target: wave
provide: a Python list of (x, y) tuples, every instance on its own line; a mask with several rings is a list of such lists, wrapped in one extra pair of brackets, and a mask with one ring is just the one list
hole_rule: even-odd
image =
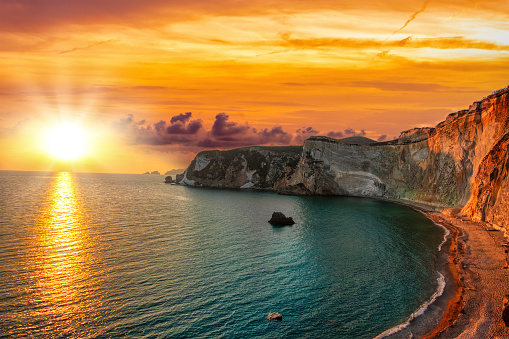
[(412, 321), (416, 318), (422, 315), (427, 309), (436, 299), (442, 295), (445, 289), (445, 278), (440, 272), (436, 272), (438, 273), (437, 283), (438, 283), (437, 289), (431, 297), (414, 312), (410, 316), (406, 321), (387, 330), (375, 337), (374, 339), (380, 339), (396, 333), (400, 331), (409, 326)]
[[(413, 313), (410, 316), (406, 321), (387, 330), (375, 337), (374, 339), (381, 339), (396, 333), (408, 327), (413, 320), (418, 317), (422, 315), (433, 302), (439, 297), (443, 294), (446, 285), (445, 278), (440, 272), (437, 272), (438, 275), (437, 280), (437, 288), (433, 295)], [(442, 241), (438, 247), (438, 252), (442, 251), (442, 247), (446, 242), (450, 234), (449, 229), (441, 224), (436, 222), (433, 223), (438, 226), (444, 230), (444, 236)], [(417, 210), (425, 215), (427, 214), (419, 210)]]
[(434, 224), (440, 227), (445, 231), (444, 235), (443, 240), (438, 247), (438, 251), (440, 252), (443, 246), (447, 240), (449, 235), (450, 235), (450, 232), (448, 228), (439, 223), (437, 223), (435, 222)]

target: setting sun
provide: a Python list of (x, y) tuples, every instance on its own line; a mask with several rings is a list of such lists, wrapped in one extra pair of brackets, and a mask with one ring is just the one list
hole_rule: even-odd
[(88, 144), (88, 138), (87, 134), (79, 125), (68, 123), (62, 123), (62, 124), (55, 126), (48, 131), (45, 136), (45, 148), (48, 153), (57, 158), (65, 160), (71, 160), (76, 159), (82, 156), (86, 153)]

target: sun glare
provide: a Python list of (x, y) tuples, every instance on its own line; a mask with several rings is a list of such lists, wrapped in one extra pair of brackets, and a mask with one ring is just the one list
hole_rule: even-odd
[(53, 127), (46, 133), (45, 140), (45, 148), (48, 153), (57, 158), (64, 160), (73, 160), (82, 156), (86, 153), (87, 149), (88, 138), (87, 134), (83, 128), (76, 124), (68, 123), (63, 123)]

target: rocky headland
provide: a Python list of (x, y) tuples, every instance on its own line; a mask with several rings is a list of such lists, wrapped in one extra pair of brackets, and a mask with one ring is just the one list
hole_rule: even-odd
[(509, 183), (507, 179), (509, 168), (509, 86), (473, 103), (469, 108), (448, 115), (446, 119), (435, 127), (415, 128), (402, 132), (398, 139), (386, 142), (378, 142), (362, 137), (335, 139), (323, 136), (315, 136), (306, 140), (303, 146), (263, 147), (259, 146), (223, 151), (214, 150), (200, 152), (186, 170), (181, 184), (197, 186), (234, 188), (250, 188), (274, 190), (282, 194), (309, 195), (341, 195), (385, 198), (407, 202), (420, 203), (440, 209), (453, 209), (477, 221), (485, 221), (500, 227), (507, 226), (509, 219)]
[(268, 146), (266, 147), (256, 146), (224, 151), (213, 150), (199, 152), (184, 173), (184, 177), (179, 183), (185, 185), (224, 188), (250, 188), (274, 190), (278, 182), (284, 180), (287, 175), (292, 175), (298, 165), (303, 150), (303, 146)]

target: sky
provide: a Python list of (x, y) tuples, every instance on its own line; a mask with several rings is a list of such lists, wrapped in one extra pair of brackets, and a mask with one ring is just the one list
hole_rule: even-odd
[[(175, 0), (0, 0), (0, 170), (71, 170), (85, 172), (137, 173), (185, 168), (197, 152), (207, 149), (226, 149), (254, 145), (300, 145), (311, 135), (326, 135), (337, 138), (359, 135), (376, 140), (388, 140), (413, 127), (434, 126), (450, 113), (467, 108), (472, 103), (509, 84), (509, 1), (430, 0), (426, 1), (391, 0), (383, 1), (361, 0), (217, 0), (213, 1)], [(59, 157), (48, 145), (48, 135), (55, 134), (55, 126), (70, 126), (68, 137), (55, 143), (77, 150), (72, 141), (76, 126), (86, 137), (84, 150), (73, 159)]]

